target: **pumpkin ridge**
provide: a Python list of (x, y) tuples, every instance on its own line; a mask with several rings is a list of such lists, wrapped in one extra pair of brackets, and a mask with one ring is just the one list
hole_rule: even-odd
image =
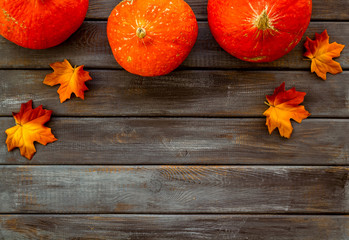
[(4, 14), (7, 21), (10, 21), (11, 20), (17, 24), (18, 24), (17, 20), (4, 9), (2, 9), (3, 13)]

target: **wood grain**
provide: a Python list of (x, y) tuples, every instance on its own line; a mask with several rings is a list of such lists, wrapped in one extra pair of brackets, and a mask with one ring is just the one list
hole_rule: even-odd
[[(349, 165), (349, 120), (304, 120), (301, 125), (293, 122), (294, 130), (291, 139), (282, 139), (277, 130), (270, 137), (265, 124), (265, 119), (211, 119), (152, 118), (54, 118), (49, 124), (58, 140), (46, 146), (36, 144), (37, 152), (33, 159), (29, 161), (21, 156), (18, 149), (8, 153), (5, 144), (0, 144), (0, 164), (7, 164), (288, 164), (295, 165), (299, 164), (316, 165)], [(14, 125), (13, 118), (0, 118), (0, 129), (4, 130)], [(0, 137), (0, 142), (5, 143), (6, 134), (2, 133)]]
[(0, 166), (0, 173), (1, 190), (0, 195), (0, 213), (189, 213), (327, 213), (349, 213), (349, 168), (341, 167), (311, 167), (257, 166), (250, 167), (218, 166), (90, 166)]
[(43, 80), (50, 71), (44, 70), (0, 70), (0, 116), (12, 116), (11, 112), (18, 112), (21, 104), (32, 98), (36, 106), (42, 104), (53, 111), (55, 116), (184, 116), (201, 117), (205, 116), (217, 117), (260, 117), (267, 107), (264, 103), (266, 94), (272, 94), (274, 89), (285, 81), (287, 90), (295, 86), (298, 91), (303, 91), (307, 93), (304, 104), (307, 110), (311, 113), (311, 117), (349, 117), (349, 107), (348, 103), (349, 95), (349, 72), (344, 72), (335, 76), (329, 76), (326, 83), (308, 71), (240, 71), (195, 70), (177, 71), (166, 76), (154, 78), (147, 78), (136, 76), (120, 70), (94, 70), (90, 71), (93, 81), (86, 82), (90, 91), (85, 93), (85, 101), (75, 97), (60, 105), (57, 91), (58, 87), (50, 87), (43, 84)]
[[(349, 5), (349, 0), (325, 0), (327, 1), (319, 0), (313, 0), (313, 5), (312, 20), (349, 20), (349, 14), (345, 6)], [(87, 14), (87, 19), (107, 19), (109, 15), (112, 10), (120, 1), (101, 0), (91, 0), (90, 3), (89, 10)], [(190, 5), (196, 15), (197, 19), (203, 20), (207, 19), (207, 0), (187, 0), (186, 2)]]
[(349, 216), (303, 216), (259, 215), (136, 215), (121, 215), (0, 215), (0, 239), (101, 239), (134, 240), (138, 239), (147, 240), (163, 240), (167, 239), (180, 240), (210, 239), (215, 240), (242, 239), (267, 239), (290, 240), (308, 239), (327, 240), (331, 239), (340, 240), (345, 240), (349, 238)]
[[(106, 31), (106, 22), (100, 22), (85, 22), (79, 30), (67, 41), (59, 46), (45, 50), (33, 50), (21, 48), (1, 37), (0, 38), (0, 52), (4, 57), (0, 58), (0, 68), (49, 68), (49, 64), (57, 61), (61, 61), (65, 58), (69, 59), (73, 65), (84, 65), (90, 68), (121, 68), (114, 59), (107, 40)], [(218, 46), (209, 30), (207, 22), (200, 22), (198, 39), (192, 51), (188, 57), (179, 68), (183, 68), (238, 69), (242, 68), (263, 69), (310, 69), (310, 61), (304, 60), (303, 56), (304, 50), (303, 45), (305, 36), (309, 36), (313, 39), (316, 32), (321, 33), (327, 28), (331, 43), (335, 41), (342, 44), (349, 45), (349, 22), (312, 22), (309, 27), (302, 41), (288, 54), (280, 59), (270, 63), (250, 63), (239, 60), (231, 56)], [(341, 65), (343, 69), (349, 69), (349, 51), (344, 49), (341, 55), (337, 60)]]

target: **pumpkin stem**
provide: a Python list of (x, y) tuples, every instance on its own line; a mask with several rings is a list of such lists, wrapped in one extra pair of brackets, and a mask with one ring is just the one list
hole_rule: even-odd
[(257, 17), (254, 24), (255, 24), (255, 25), (259, 30), (263, 30), (270, 29), (271, 27), (268, 15), (267, 16), (267, 12), (265, 8), (262, 13)]
[(146, 35), (146, 30), (143, 28), (139, 27), (138, 29), (137, 27), (136, 33), (137, 37), (141, 39), (145, 37)]

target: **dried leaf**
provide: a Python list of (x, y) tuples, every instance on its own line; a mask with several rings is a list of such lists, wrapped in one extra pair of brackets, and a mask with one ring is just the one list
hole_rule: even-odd
[(66, 99), (70, 99), (72, 93), (84, 100), (84, 91), (88, 90), (85, 84), (86, 81), (92, 80), (88, 72), (83, 70), (84, 65), (73, 68), (69, 62), (65, 58), (64, 62), (57, 62), (49, 65), (53, 68), (54, 72), (50, 74), (46, 75), (43, 83), (47, 85), (52, 86), (59, 84), (62, 84), (57, 91), (60, 97), (60, 103), (64, 102)]
[(277, 88), (276, 88), (273, 95), (267, 95), (266, 97), (268, 102), (264, 102), (270, 107), (262, 114), (267, 117), (266, 122), (270, 135), (276, 127), (278, 128), (281, 136), (288, 138), (290, 138), (291, 134), (293, 130), (290, 119), (292, 118), (299, 123), (311, 114), (305, 110), (304, 106), (299, 106), (300, 103), (302, 103), (306, 94), (305, 92), (298, 92), (293, 88), (289, 90), (285, 91), (285, 83), (283, 83)]
[(329, 36), (326, 29), (323, 33), (315, 35), (315, 40), (312, 40), (307, 37), (307, 39), (304, 45), (307, 51), (304, 55), (312, 60), (311, 67), (311, 72), (316, 72), (317, 75), (324, 80), (326, 80), (326, 73), (328, 72), (332, 74), (336, 74), (342, 72), (342, 69), (339, 63), (333, 60), (332, 58), (339, 57), (341, 52), (345, 46), (341, 44), (336, 43), (336, 42), (329, 44)]
[(44, 126), (45, 123), (49, 121), (52, 113), (52, 111), (43, 109), (42, 105), (34, 109), (32, 107), (32, 99), (26, 103), (23, 103), (19, 113), (12, 113), (16, 123), (16, 126), (10, 128), (5, 131), (7, 135), (6, 143), (9, 151), (10, 151), (17, 147), (20, 148), (21, 155), (31, 160), (36, 150), (34, 145), (34, 141), (38, 142), (44, 145), (53, 142), (57, 140), (51, 132), (50, 128)]

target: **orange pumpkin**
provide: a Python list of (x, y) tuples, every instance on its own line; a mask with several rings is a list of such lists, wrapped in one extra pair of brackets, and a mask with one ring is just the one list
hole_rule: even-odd
[(197, 22), (194, 13), (188, 4), (182, 0), (124, 0), (116, 6), (109, 16), (107, 28), (108, 39), (113, 53), (116, 60), (123, 68), (132, 73), (143, 76), (155, 76), (164, 75), (172, 71), (176, 68), (183, 62), (190, 52), (197, 38), (198, 28)]
[(87, 0), (0, 0), (0, 34), (7, 39), (22, 47), (34, 49), (43, 49), (55, 46), (63, 42), (79, 28), (83, 21), (87, 12), (89, 1)]
[(312, 8), (312, 0), (261, 0), (209, 0), (207, 9), (208, 11), (208, 20), (211, 31), (216, 40), (224, 50), (236, 57), (243, 60), (253, 62), (267, 62), (275, 60), (286, 54), (294, 48), (301, 39), (309, 24)]

